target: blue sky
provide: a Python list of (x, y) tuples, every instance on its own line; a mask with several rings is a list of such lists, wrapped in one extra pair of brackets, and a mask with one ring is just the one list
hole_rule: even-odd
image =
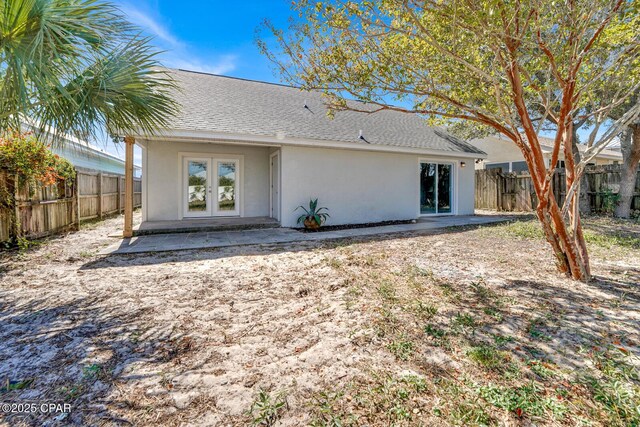
[[(122, 0), (115, 2), (121, 9), (131, 22), (143, 29), (146, 34), (153, 37), (153, 44), (163, 51), (161, 59), (165, 66), (252, 79), (275, 82), (281, 81), (273, 72), (268, 60), (260, 54), (255, 44), (256, 30), (264, 20), (268, 19), (282, 28), (287, 25), (287, 20), (291, 14), (289, 0), (246, 0), (242, 1), (204, 0), (197, 1), (183, 0)], [(108, 142), (98, 141), (98, 145), (115, 154), (123, 156), (123, 149)], [(136, 153), (136, 162), (140, 160), (139, 148)]]
[(154, 38), (153, 44), (166, 52), (161, 55), (164, 64), (171, 67), (270, 81), (279, 81), (272, 72), (268, 61), (258, 51), (254, 42), (256, 29), (267, 18), (282, 27), (286, 26), (287, 19), (290, 15), (290, 2), (285, 0), (254, 0), (234, 1), (211, 0), (207, 1), (145, 0), (131, 1), (125, 0), (116, 2), (131, 22), (142, 28)]

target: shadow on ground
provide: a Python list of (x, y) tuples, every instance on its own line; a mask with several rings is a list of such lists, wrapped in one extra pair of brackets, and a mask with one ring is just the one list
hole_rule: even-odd
[(127, 367), (137, 362), (152, 363), (165, 362), (179, 356), (185, 344), (179, 337), (166, 332), (144, 330), (138, 329), (137, 322), (142, 316), (149, 314), (151, 309), (121, 310), (116, 306), (105, 304), (102, 298), (80, 298), (61, 304), (49, 299), (32, 300), (21, 304), (4, 297), (0, 300), (0, 338), (2, 342), (0, 357), (0, 400), (5, 403), (50, 402), (71, 404), (71, 414), (1, 414), (0, 421), (10, 425), (93, 425), (116, 424), (131, 425), (130, 421), (120, 419), (107, 398), (117, 385), (117, 381), (126, 377)]

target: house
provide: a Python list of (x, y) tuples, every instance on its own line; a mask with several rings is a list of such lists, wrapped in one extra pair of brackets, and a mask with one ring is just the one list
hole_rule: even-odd
[[(504, 172), (520, 172), (528, 170), (526, 163), (520, 149), (512, 141), (500, 136), (491, 136), (483, 138), (468, 141), (475, 147), (487, 153), (487, 158), (476, 163), (475, 169), (499, 169)], [(602, 165), (617, 164), (622, 162), (622, 156), (620, 151), (613, 148), (606, 148), (594, 158), (592, 165)], [(554, 142), (551, 138), (541, 137), (539, 139), (545, 160), (547, 165), (550, 165)], [(562, 152), (559, 153), (558, 167), (564, 167), (564, 157)], [(579, 145), (578, 149), (583, 152), (586, 148), (586, 145)]]
[[(142, 146), (142, 218), (144, 222), (223, 217), (273, 217), (284, 227), (295, 227), (300, 212), (295, 209), (315, 198), (331, 212), (328, 224), (372, 223), (391, 220), (409, 220), (428, 215), (465, 215), (474, 213), (474, 161), (485, 156), (481, 150), (438, 129), (428, 127), (422, 119), (414, 115), (392, 111), (382, 111), (370, 114), (350, 111), (337, 113), (334, 119), (329, 118), (320, 92), (304, 92), (290, 86), (182, 70), (169, 70), (179, 89), (175, 96), (183, 108), (169, 128), (160, 130), (156, 136), (130, 135), (126, 144)], [(373, 110), (372, 106), (360, 103), (358, 107)]]
[[(56, 144), (52, 146), (51, 151), (66, 159), (77, 168), (86, 169), (107, 173), (123, 175), (125, 171), (125, 160), (120, 157), (116, 156), (105, 151), (84, 141), (79, 140), (70, 136), (66, 136), (63, 144)], [(141, 167), (134, 164), (134, 176), (141, 177)]]
[[(51, 144), (51, 151), (59, 156), (64, 158), (77, 168), (122, 175), (125, 173), (125, 160), (118, 156), (109, 153), (83, 140), (81, 140), (71, 135), (64, 135), (59, 141), (53, 142), (53, 135), (46, 130), (43, 135), (47, 142)], [(34, 124), (25, 120), (23, 124), (23, 130), (28, 131), (35, 131), (36, 128)], [(141, 173), (141, 167), (134, 164), (134, 176), (140, 177)]]

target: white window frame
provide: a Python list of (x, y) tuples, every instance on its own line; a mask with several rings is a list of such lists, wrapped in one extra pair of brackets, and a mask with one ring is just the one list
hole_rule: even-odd
[[(458, 214), (458, 193), (459, 195), (458, 186), (459, 181), (458, 177), (460, 164), (460, 161), (429, 158), (418, 158), (417, 173), (416, 175), (418, 183), (417, 190), (417, 209), (418, 217), (447, 216), (454, 216)], [(428, 163), (448, 165), (452, 166), (451, 182), (450, 186), (451, 196), (451, 212), (442, 213), (438, 212), (432, 213), (422, 213), (420, 207), (420, 169), (422, 163)], [(438, 195), (437, 182), (436, 183), (436, 212), (437, 210), (437, 199)]]

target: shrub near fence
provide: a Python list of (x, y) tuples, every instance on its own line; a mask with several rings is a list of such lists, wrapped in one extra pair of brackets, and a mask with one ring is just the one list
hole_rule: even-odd
[[(504, 211), (521, 211), (525, 212), (534, 211), (537, 204), (537, 199), (531, 177), (527, 172), (519, 173), (505, 173), (495, 170), (475, 170), (475, 209), (482, 209)], [(618, 192), (621, 178), (621, 165), (609, 165), (605, 166), (594, 166), (588, 167), (582, 179), (581, 186), (581, 211), (600, 212), (607, 210), (612, 202), (610, 198)], [(566, 190), (564, 169), (557, 169), (552, 181), (553, 191), (557, 201), (560, 205), (564, 202)], [(632, 203), (632, 210), (640, 210), (640, 171), (637, 175), (634, 196)]]
[[(20, 183), (16, 186), (14, 176), (10, 176), (6, 171), (0, 170), (0, 188), (5, 188), (14, 193), (15, 205), (10, 207), (4, 203), (0, 204), (0, 242), (6, 242), (15, 238), (17, 233), (24, 238), (35, 239), (74, 229), (78, 229), (81, 221), (96, 218), (100, 219), (107, 215), (123, 212), (124, 206), (124, 176), (81, 169), (77, 169), (76, 181), (72, 182), (60, 180), (55, 184), (47, 186), (37, 184), (34, 188), (29, 188), (28, 184)], [(134, 178), (134, 207), (141, 207), (141, 179)], [(18, 218), (19, 232), (13, 223), (13, 218)]]

